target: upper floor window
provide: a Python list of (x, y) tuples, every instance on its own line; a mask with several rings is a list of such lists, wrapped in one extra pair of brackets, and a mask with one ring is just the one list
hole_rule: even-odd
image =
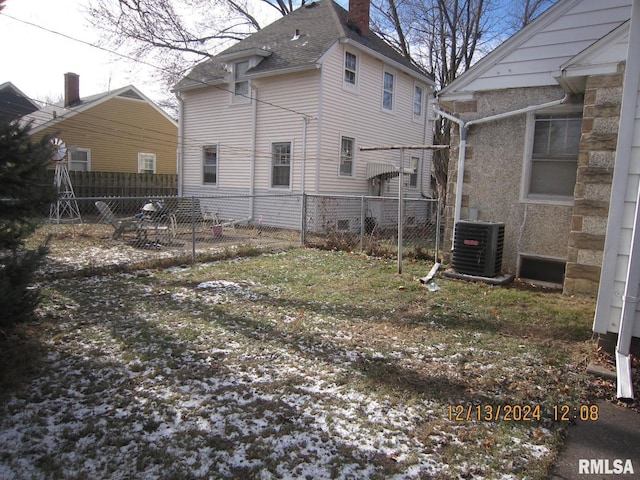
[(72, 148), (69, 152), (69, 170), (74, 171), (91, 171), (91, 150), (84, 148)]
[(413, 114), (416, 119), (422, 116), (423, 102), (423, 88), (417, 85), (414, 86), (413, 107)]
[(356, 55), (346, 51), (345, 56), (344, 77), (344, 81), (346, 85), (356, 86), (357, 59)]
[(288, 188), (291, 184), (291, 142), (272, 143), (272, 177), (271, 186), (274, 188)]
[(555, 113), (551, 114), (540, 113), (533, 115), (533, 135), (529, 157), (528, 174), (525, 182), (527, 186), (525, 196), (532, 200), (561, 200), (569, 201), (573, 199), (581, 134), (582, 120), (582, 113)]
[(388, 72), (384, 72), (383, 87), (383, 109), (388, 110), (393, 110), (394, 102), (393, 104), (394, 88), (394, 75)]
[(341, 149), (339, 171), (339, 176), (354, 176), (354, 149), (355, 139), (347, 137), (342, 137), (341, 142)]
[(243, 62), (239, 62), (234, 65), (234, 95), (237, 97), (248, 98), (249, 94), (249, 81), (246, 76), (246, 74), (249, 68), (249, 64), (248, 60)]
[(155, 173), (156, 169), (156, 155), (151, 153), (138, 153), (138, 173)]
[(203, 166), (203, 184), (210, 184), (217, 185), (218, 167), (218, 150), (216, 145), (208, 145), (203, 147), (203, 154), (202, 158)]

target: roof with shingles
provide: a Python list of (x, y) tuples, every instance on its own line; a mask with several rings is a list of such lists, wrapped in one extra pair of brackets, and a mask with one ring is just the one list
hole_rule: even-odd
[[(326, 52), (338, 41), (350, 41), (377, 54), (381, 55), (402, 66), (417, 76), (432, 78), (373, 32), (367, 37), (361, 35), (356, 29), (349, 26), (347, 11), (332, 0), (319, 0), (307, 4), (258, 31), (213, 57), (196, 66), (189, 74), (174, 86), (174, 90), (180, 90), (224, 83), (227, 72), (225, 66), (226, 60), (236, 54), (258, 50), (269, 52), (268, 56), (247, 72), (248, 76), (258, 76), (283, 73), (294, 70), (317, 66)], [(293, 39), (297, 31), (299, 36)]]

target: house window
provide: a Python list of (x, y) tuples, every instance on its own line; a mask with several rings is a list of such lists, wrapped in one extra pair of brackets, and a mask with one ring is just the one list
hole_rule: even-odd
[(155, 173), (156, 169), (156, 155), (151, 153), (138, 153), (138, 173)]
[(217, 183), (218, 168), (217, 153), (217, 145), (209, 145), (203, 147), (203, 154), (202, 158), (203, 164), (203, 184), (209, 184), (216, 185)]
[(413, 169), (414, 174), (413, 172), (409, 176), (409, 182), (408, 184), (410, 188), (417, 188), (418, 186), (418, 179), (419, 157), (411, 157), (410, 164), (410, 168)]
[(576, 180), (577, 164), (580, 143), (582, 119), (581, 113), (560, 113), (558, 114), (536, 114), (534, 118), (534, 128), (530, 159), (530, 168), (528, 181), (527, 198), (532, 199), (572, 199)]
[(414, 86), (413, 109), (413, 114), (415, 118), (419, 118), (422, 116), (423, 100), (423, 90), (421, 86)]
[(393, 108), (394, 82), (394, 75), (388, 72), (384, 72), (383, 89), (383, 109), (391, 111)]
[(249, 94), (249, 82), (247, 78), (246, 79), (246, 74), (249, 68), (249, 62), (247, 61), (236, 63), (234, 67), (234, 93), (236, 97), (240, 97), (247, 98)]
[(340, 164), (339, 169), (339, 176), (353, 176), (354, 172), (353, 164), (354, 162), (354, 147), (355, 141), (353, 138), (343, 137), (342, 136), (341, 143)]
[(563, 285), (565, 276), (566, 262), (562, 260), (548, 258), (544, 258), (521, 256), (520, 258), (519, 277), (524, 280), (528, 280), (534, 282), (540, 282), (559, 286)]
[(272, 188), (288, 188), (291, 184), (291, 142), (272, 143)]
[(69, 155), (69, 170), (74, 171), (91, 171), (91, 153), (90, 149), (80, 148), (71, 148)]
[(347, 85), (356, 86), (356, 78), (357, 56), (349, 52), (345, 52), (344, 80), (345, 84)]
[(348, 231), (350, 228), (350, 220), (348, 219), (338, 219), (337, 222), (337, 231)]

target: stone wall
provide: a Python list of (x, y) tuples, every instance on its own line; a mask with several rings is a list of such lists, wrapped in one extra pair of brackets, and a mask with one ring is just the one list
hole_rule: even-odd
[(581, 141), (576, 184), (574, 195), (575, 200), (569, 240), (564, 289), (564, 293), (571, 294), (578, 293), (596, 295), (600, 278), (615, 157), (624, 71), (624, 64), (620, 64), (617, 74), (593, 76), (587, 80)]

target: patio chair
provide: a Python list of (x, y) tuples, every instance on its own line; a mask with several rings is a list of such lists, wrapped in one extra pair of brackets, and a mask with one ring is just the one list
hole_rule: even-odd
[(138, 240), (147, 240), (148, 232), (152, 232), (158, 235), (162, 233), (165, 234), (168, 232), (168, 226), (147, 221), (143, 218), (135, 217), (116, 218), (108, 205), (102, 201), (97, 201), (95, 204), (101, 215), (104, 220), (113, 226), (114, 230), (112, 237), (114, 239), (118, 239), (124, 234), (130, 232), (135, 233)]
[(137, 234), (142, 222), (138, 217), (133, 217), (116, 218), (108, 205), (102, 201), (97, 201), (95, 204), (105, 222), (110, 224), (114, 227), (114, 232), (112, 236), (113, 239), (118, 239), (125, 233), (130, 232), (134, 232)]

